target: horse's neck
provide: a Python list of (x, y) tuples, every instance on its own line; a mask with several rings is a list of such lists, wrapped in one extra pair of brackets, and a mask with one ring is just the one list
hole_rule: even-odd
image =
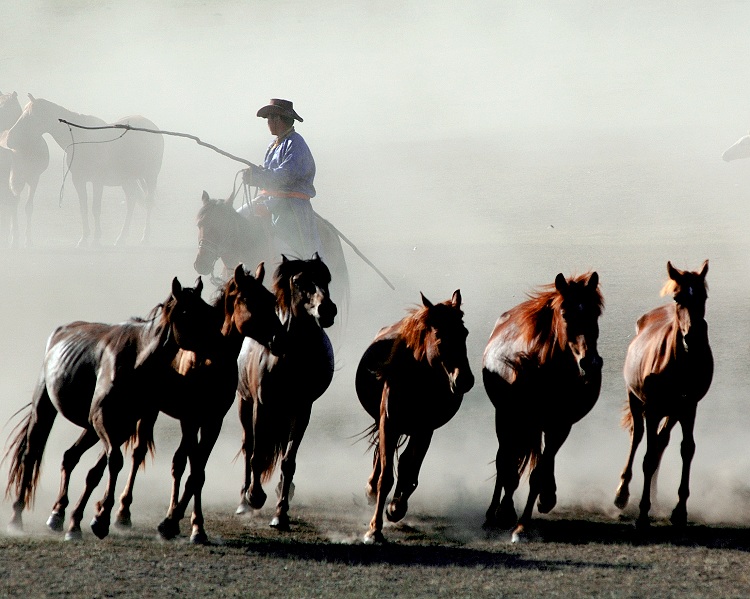
[(0, 132), (11, 128), (22, 114), (19, 106), (17, 110), (3, 108), (0, 112), (2, 115), (0, 118)]
[[(255, 217), (248, 218), (235, 211), (230, 220), (230, 224), (228, 233), (227, 246), (232, 254), (232, 258), (237, 258), (237, 263), (242, 262), (250, 262), (254, 260), (260, 261), (263, 257), (263, 252), (258, 252), (258, 244), (266, 243), (262, 237), (259, 238), (259, 219)], [(255, 264), (247, 264), (247, 266), (255, 267)]]
[(141, 366), (148, 363), (162, 359), (167, 362), (172, 361), (180, 349), (174, 337), (171, 333), (171, 326), (165, 322), (161, 322), (159, 314), (154, 320), (140, 323), (137, 334), (137, 351), (136, 366)]
[(53, 108), (51, 111), (53, 115), (50, 121), (47, 125), (46, 132), (50, 134), (57, 144), (64, 150), (69, 151), (72, 143), (83, 140), (88, 136), (85, 130), (79, 129), (67, 124), (59, 122), (60, 118), (77, 125), (90, 126), (101, 126), (106, 124), (104, 120), (92, 116), (76, 113), (56, 104), (50, 103)]

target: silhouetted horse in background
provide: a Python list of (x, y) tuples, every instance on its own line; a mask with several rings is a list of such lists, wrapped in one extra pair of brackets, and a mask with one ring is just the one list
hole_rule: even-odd
[[(20, 244), (20, 228), (18, 224), (18, 206), (23, 189), (28, 185), (29, 191), (25, 207), (26, 220), (25, 233), (25, 245), (32, 245), (31, 226), (35, 193), (41, 175), (49, 166), (49, 150), (46, 142), (41, 134), (23, 141), (14, 150), (7, 147), (8, 131), (23, 114), (16, 92), (9, 94), (0, 94), (0, 183), (0, 234), (3, 240), (8, 240), (14, 247)], [(9, 188), (5, 189), (5, 183), (9, 181)], [(11, 195), (6, 195), (9, 189)]]
[(289, 503), (293, 489), (293, 478), (296, 468), (296, 457), (310, 418), (313, 403), (326, 391), (333, 377), (334, 365), (333, 347), (324, 329), (333, 324), (338, 309), (329, 296), (330, 270), (316, 253), (311, 260), (289, 260), (284, 256), (274, 275), (273, 286), (279, 316), (285, 330), (280, 346), (271, 350), (251, 339), (245, 339), (239, 358), (239, 377), (238, 392), (240, 421), (243, 427), (242, 453), (245, 457), (245, 477), (237, 514), (261, 508), (267, 497), (261, 485), (269, 480), (280, 460), (281, 478), (277, 488), (278, 502), (271, 526), (281, 530), (289, 529)]
[[(87, 183), (92, 183), (93, 244), (98, 245), (101, 240), (101, 203), (104, 186), (119, 186), (124, 190), (126, 198), (126, 214), (123, 226), (116, 243), (124, 244), (129, 232), (136, 200), (143, 197), (146, 213), (142, 242), (148, 241), (150, 230), (150, 218), (156, 185), (162, 162), (164, 143), (162, 135), (127, 130), (121, 134), (114, 130), (89, 130), (71, 127), (58, 120), (63, 119), (81, 126), (94, 127), (107, 125), (101, 118), (76, 113), (44, 99), (36, 99), (29, 93), (30, 101), (25, 107), (21, 116), (7, 134), (7, 147), (18, 150), (48, 132), (65, 152), (73, 183), (78, 195), (82, 222), (82, 236), (77, 245), (82, 246), (89, 242), (90, 229), (89, 225)], [(156, 124), (141, 116), (136, 115), (123, 118), (115, 123), (156, 130)]]
[[(554, 284), (530, 295), (529, 299), (500, 315), (483, 354), (483, 380), (486, 391), (495, 408), (496, 431), (499, 443), (496, 459), (497, 478), (491, 503), (487, 511), (485, 527), (510, 528), (517, 523), (513, 535), (513, 542), (522, 540), (531, 521), (534, 503), (538, 497), (538, 510), (545, 514), (556, 505), (555, 456), (574, 425), (594, 407), (600, 392), (603, 361), (597, 352), (598, 320), (603, 308), (603, 299), (598, 287), (598, 274), (594, 273), (568, 279), (558, 273)], [(512, 497), (525, 470), (530, 472), (530, 490), (524, 511), (518, 522)]]
[(722, 155), (722, 159), (727, 162), (739, 159), (744, 159), (750, 157), (750, 133), (740, 138), (731, 146), (724, 151)]
[[(200, 352), (180, 350), (176, 359), (177, 369), (182, 376), (179, 386), (172, 393), (158, 397), (158, 410), (180, 421), (182, 437), (172, 461), (173, 484), (170, 504), (167, 515), (158, 528), (162, 538), (170, 539), (179, 535), (179, 524), (192, 497), (193, 505), (191, 543), (203, 543), (207, 541), (202, 510), (201, 493), (205, 480), (206, 465), (221, 430), (224, 417), (235, 400), (238, 376), (237, 360), (244, 338), (248, 337), (265, 347), (270, 347), (281, 332), (281, 325), (276, 313), (276, 300), (274, 295), (263, 286), (264, 266), (261, 262), (255, 272), (255, 276), (245, 273), (242, 263), (236, 267), (234, 274), (219, 291), (212, 305), (223, 323), (221, 342)], [(132, 458), (132, 466), (126, 487), (120, 498), (120, 507), (115, 522), (122, 526), (131, 526), (130, 508), (136, 472), (145, 459), (156, 418), (155, 413), (153, 420), (141, 420)], [(180, 497), (181, 479), (189, 460), (190, 474)]]
[(366, 543), (383, 542), (383, 510), (394, 481), (395, 455), (403, 437), (408, 437), (408, 443), (398, 462), (398, 480), (393, 498), (385, 511), (388, 519), (395, 522), (403, 518), (407, 511), (409, 498), (416, 489), (420, 469), (435, 430), (450, 420), (457, 413), (464, 395), (473, 387), (474, 379), (468, 363), (466, 341), (468, 333), (464, 325), (460, 291), (456, 290), (450, 300), (435, 305), (422, 295), (422, 306), (391, 326), (381, 329), (362, 357), (357, 370), (355, 384), (360, 403), (375, 421), (370, 430), (371, 444), (374, 448), (373, 470), (366, 487), (368, 502), (376, 504), (376, 510), (364, 539)]
[(60, 493), (47, 526), (60, 531), (68, 501), (68, 486), (71, 472), (85, 451), (101, 440), (104, 447), (99, 459), (86, 478), (84, 491), (71, 516), (66, 539), (81, 538), (80, 522), (88, 499), (109, 466), (109, 482), (103, 499), (97, 505), (97, 512), (91, 524), (93, 532), (101, 539), (109, 533), (109, 512), (113, 506), (116, 478), (124, 462), (120, 447), (134, 434), (139, 420), (153, 418), (162, 397), (173, 392), (180, 376), (172, 366), (181, 348), (199, 353), (216, 344), (221, 335), (222, 320), (211, 306), (201, 299), (202, 284), (199, 277), (195, 288), (182, 288), (176, 277), (172, 283), (172, 292), (165, 302), (156, 306), (147, 319), (134, 319), (115, 325), (79, 321), (57, 328), (48, 340), (42, 370), (28, 414), (16, 428), (6, 456), (11, 458), (7, 495), (15, 491), (14, 513), (8, 529), (22, 531), (22, 511), (32, 501), (38, 481), (43, 454), (53, 424), (58, 412), (85, 431), (63, 457)]
[(667, 267), (669, 278), (662, 291), (662, 295), (672, 294), (675, 302), (652, 310), (639, 318), (636, 325), (636, 335), (629, 345), (624, 368), (628, 399), (623, 424), (629, 429), (631, 438), (629, 454), (616, 495), (615, 504), (620, 509), (626, 508), (629, 498), (629, 486), (635, 453), (644, 433), (644, 420), (647, 439), (647, 448), (643, 463), (644, 483), (637, 526), (642, 529), (648, 528), (652, 486), (664, 451), (668, 444), (673, 427), (679, 422), (684, 433), (681, 445), (682, 473), (678, 493), (679, 500), (671, 515), (671, 521), (676, 526), (685, 526), (687, 522), (687, 505), (691, 462), (695, 452), (695, 444), (693, 432), (698, 402), (705, 396), (711, 384), (714, 364), (708, 337), (708, 327), (704, 317), (707, 298), (707, 285), (705, 279), (708, 269), (707, 259), (699, 272), (684, 271), (674, 268), (669, 261)]
[[(254, 264), (262, 260), (271, 265), (278, 265), (281, 256), (275, 256), (272, 247), (271, 233), (261, 217), (246, 218), (235, 210), (232, 199), (226, 200), (210, 199), (206, 191), (202, 193), (202, 206), (198, 213), (196, 220), (199, 232), (199, 248), (194, 264), (195, 270), (202, 275), (212, 275), (216, 263), (220, 258), (229, 273), (240, 262)], [(339, 235), (330, 223), (318, 216), (317, 220), (323, 255), (323, 259), (332, 272), (331, 295), (341, 312), (345, 315), (349, 303), (350, 287), (348, 270)]]

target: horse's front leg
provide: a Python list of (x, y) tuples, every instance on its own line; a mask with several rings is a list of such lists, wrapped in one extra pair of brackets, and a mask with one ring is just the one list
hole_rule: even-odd
[(622, 510), (627, 506), (630, 497), (629, 486), (632, 476), (632, 471), (636, 452), (644, 433), (643, 403), (633, 393), (629, 393), (630, 429), (630, 445), (629, 452), (625, 467), (622, 472), (620, 482), (616, 492), (616, 496), (614, 502), (615, 506)]
[(655, 494), (656, 476), (662, 457), (670, 438), (671, 430), (676, 422), (672, 419), (668, 419), (663, 428), (659, 429), (662, 418), (661, 416), (647, 413), (645, 422), (647, 443), (646, 452), (643, 459), (643, 471), (644, 475), (642, 496), (639, 506), (639, 514), (636, 524), (637, 529), (646, 530), (650, 525), (649, 513), (652, 505), (652, 498)]
[(114, 507), (116, 491), (117, 478), (124, 464), (124, 460), (120, 445), (126, 439), (121, 439), (113, 440), (108, 438), (103, 440), (106, 446), (109, 445), (109, 450), (107, 456), (107, 463), (109, 476), (103, 499), (97, 503), (97, 510), (90, 524), (91, 529), (98, 538), (103, 539), (109, 534), (109, 530), (112, 508)]
[(687, 525), (687, 501), (690, 493), (689, 486), (691, 464), (695, 453), (694, 427), (697, 404), (693, 404), (680, 418), (683, 437), (680, 450), (682, 461), (682, 468), (681, 479), (678, 491), (678, 503), (672, 512), (670, 520), (674, 526), (683, 527)]
[(201, 427), (201, 438), (196, 453), (196, 459), (191, 462), (191, 472), (185, 487), (185, 497), (181, 499), (180, 504), (186, 507), (190, 493), (193, 497), (193, 511), (191, 521), (192, 530), (190, 540), (194, 544), (204, 544), (209, 541), (204, 526), (204, 519), (202, 511), (202, 490), (205, 483), (205, 473), (207, 462), (221, 431), (222, 418), (215, 422), (208, 423)]
[(398, 461), (397, 482), (393, 497), (386, 511), (386, 516), (390, 522), (397, 522), (404, 517), (408, 509), (408, 500), (418, 486), (418, 479), (420, 470), (430, 444), (434, 431), (431, 430), (412, 434), (406, 447)]
[(564, 425), (561, 429), (544, 431), (544, 449), (535, 468), (531, 473), (529, 482), (530, 490), (525, 508), (512, 535), (512, 542), (516, 543), (526, 540), (533, 513), (534, 504), (539, 497), (538, 508), (541, 513), (548, 513), (556, 505), (556, 484), (554, 476), (554, 467), (556, 454), (566, 439), (571, 429), (571, 425)]
[(61, 467), (61, 478), (59, 494), (51, 513), (47, 521), (47, 526), (52, 530), (57, 532), (62, 531), (65, 515), (65, 511), (69, 503), (68, 496), (70, 477), (73, 470), (80, 460), (81, 456), (89, 449), (94, 446), (99, 439), (95, 431), (91, 428), (86, 428), (76, 441), (63, 455), (63, 459)]
[(126, 214), (123, 226), (116, 240), (115, 245), (122, 245), (126, 242), (130, 229), (135, 206), (139, 192), (138, 186), (135, 180), (129, 180), (123, 183), (122, 188), (125, 194), (126, 200)]
[(279, 530), (289, 530), (289, 517), (288, 515), (290, 496), (293, 486), (293, 477), (296, 470), (296, 457), (302, 440), (310, 419), (312, 407), (312, 403), (299, 407), (292, 420), (289, 440), (280, 464), (281, 476), (278, 489), (278, 499), (275, 515), (269, 525)]
[(242, 427), (242, 444), (241, 449), (244, 459), (244, 479), (241, 491), (241, 499), (235, 513), (238, 514), (245, 514), (251, 512), (252, 508), (248, 494), (252, 479), (251, 459), (253, 451), (254, 442), (253, 423), (253, 413), (254, 411), (252, 399), (245, 399), (238, 392), (237, 396), (239, 408), (239, 416)]
[(126, 528), (130, 527), (132, 524), (130, 507), (133, 500), (133, 493), (135, 481), (138, 470), (143, 464), (153, 438), (153, 429), (156, 418), (156, 414), (143, 419), (138, 422), (135, 436), (136, 440), (133, 448), (130, 472), (124, 490), (120, 497), (120, 505), (115, 520), (116, 526)]
[(94, 232), (92, 241), (92, 245), (99, 246), (101, 242), (102, 233), (101, 224), (102, 197), (103, 195), (103, 184), (95, 180), (92, 184), (92, 213), (94, 228)]
[(33, 244), (32, 227), (32, 220), (34, 204), (34, 199), (39, 179), (37, 177), (28, 182), (29, 188), (28, 197), (25, 206), (26, 223), (25, 224), (25, 246), (30, 248)]
[(182, 434), (180, 443), (173, 456), (172, 465), (172, 482), (170, 504), (166, 516), (158, 526), (159, 535), (165, 539), (173, 539), (179, 535), (179, 524), (185, 513), (185, 507), (180, 508), (180, 495), (181, 481), (189, 458), (191, 462), (191, 473), (194, 469), (192, 464), (198, 443), (198, 426), (180, 421)]
[(107, 454), (106, 449), (101, 452), (95, 465), (91, 468), (86, 476), (84, 490), (72, 512), (70, 518), (69, 526), (65, 536), (65, 541), (73, 541), (81, 539), (82, 536), (80, 524), (83, 517), (83, 513), (92, 493), (101, 480), (107, 465)]
[(250, 484), (247, 490), (246, 497), (251, 508), (256, 510), (261, 508), (265, 503), (267, 496), (262, 487), (262, 482), (264, 471), (268, 465), (267, 461), (269, 453), (273, 451), (274, 440), (269, 435), (269, 423), (276, 415), (256, 399), (253, 403), (253, 422), (252, 426), (253, 436), (252, 448), (249, 455)]

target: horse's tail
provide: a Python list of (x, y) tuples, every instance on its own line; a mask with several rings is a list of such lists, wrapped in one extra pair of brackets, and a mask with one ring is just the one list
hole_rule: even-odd
[(535, 469), (542, 452), (542, 432), (539, 430), (530, 435), (523, 440), (522, 452), (518, 464), (518, 471), (520, 477), (525, 473), (529, 474)]
[(621, 425), (624, 429), (628, 430), (632, 430), (633, 426), (633, 416), (628, 403), (626, 402), (622, 410)]
[(10, 497), (14, 492), (18, 500), (27, 506), (33, 503), (34, 497), (40, 474), (43, 455), (57, 412), (49, 397), (43, 379), (38, 386), (34, 401), (23, 408), (30, 408), (27, 415), (11, 432), (12, 439), (3, 460), (10, 458), (10, 462), (8, 482), (6, 489), (6, 497)]
[(261, 483), (264, 484), (270, 480), (279, 462), (286, 444), (279, 438), (269, 442), (264, 452), (259, 455), (257, 451), (258, 448), (256, 444), (256, 450), (253, 455), (253, 460), (259, 460), (259, 465), (261, 469)]
[(130, 438), (125, 441), (123, 448), (127, 451), (132, 447), (135, 455), (135, 448), (145, 445), (146, 449), (137, 467), (145, 469), (146, 455), (150, 455), (153, 460), (155, 453), (155, 442), (153, 432), (153, 423), (149, 426), (144, 426), (144, 422), (142, 419), (138, 424), (136, 431), (132, 434)]

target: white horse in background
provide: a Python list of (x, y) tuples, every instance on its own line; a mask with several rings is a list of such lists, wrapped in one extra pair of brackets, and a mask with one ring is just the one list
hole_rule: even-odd
[[(126, 215), (122, 229), (116, 241), (118, 245), (125, 243), (128, 235), (136, 201), (143, 197), (146, 211), (142, 242), (147, 242), (150, 234), (150, 219), (157, 179), (161, 169), (164, 145), (162, 135), (126, 130), (121, 132), (115, 129), (93, 130), (75, 128), (60, 122), (60, 118), (85, 127), (107, 126), (106, 122), (97, 117), (76, 113), (44, 99), (36, 98), (29, 94), (30, 101), (25, 107), (21, 116), (7, 134), (7, 148), (19, 149), (30, 140), (48, 133), (66, 153), (66, 160), (73, 183), (78, 195), (82, 222), (82, 236), (78, 243), (79, 247), (89, 243), (90, 232), (88, 210), (88, 182), (92, 184), (93, 245), (99, 245), (101, 238), (101, 203), (104, 186), (119, 186), (124, 190), (126, 198)], [(141, 115), (121, 118), (116, 124), (127, 124), (138, 128), (157, 129), (155, 124)]]
[(16, 248), (21, 240), (18, 222), (18, 206), (24, 190), (27, 186), (29, 190), (25, 208), (26, 217), (25, 236), (25, 245), (32, 246), (31, 226), (35, 194), (41, 174), (49, 167), (49, 151), (47, 143), (41, 135), (27, 140), (15, 149), (8, 148), (6, 144), (8, 131), (22, 115), (22, 109), (16, 92), (5, 94), (0, 93), (0, 180), (9, 184), (7, 190), (3, 182), (0, 192), (2, 196), (2, 238)]
[(750, 158), (750, 133), (747, 134), (739, 139), (722, 154), (722, 159), (727, 162), (739, 159)]

